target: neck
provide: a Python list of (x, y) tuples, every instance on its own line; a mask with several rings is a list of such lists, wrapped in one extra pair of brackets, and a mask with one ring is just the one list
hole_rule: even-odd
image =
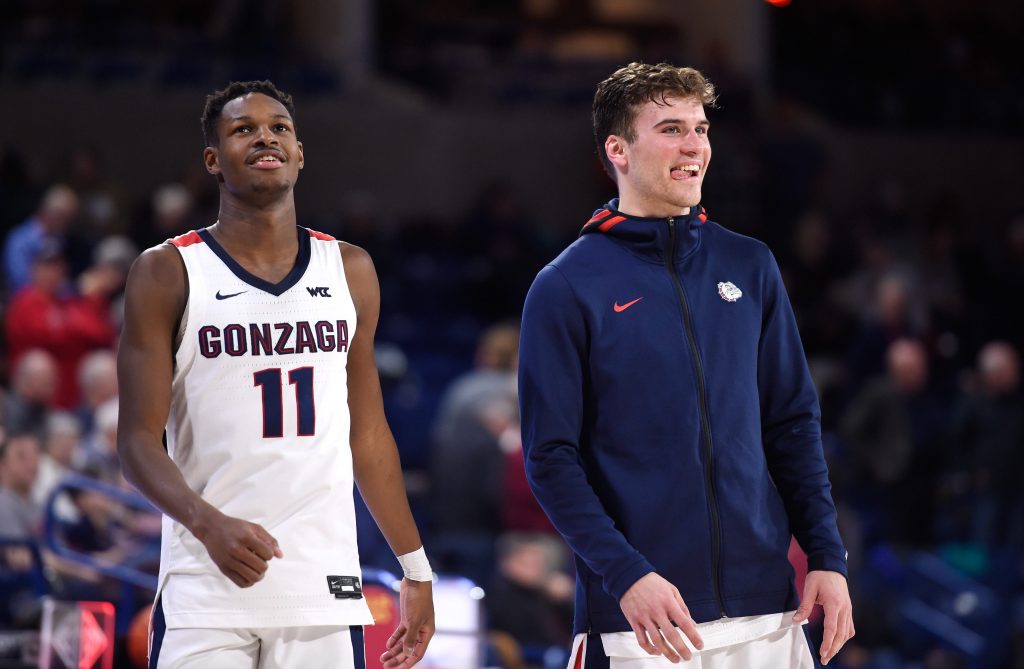
[(221, 224), (233, 226), (237, 223), (254, 224), (264, 227), (295, 226), (297, 218), (293, 194), (290, 190), (284, 195), (261, 201), (257, 198), (252, 201), (241, 199), (226, 189), (222, 185), (218, 219)]
[(296, 213), (293, 199), (289, 196), (267, 206), (256, 207), (232, 197), (225, 197), (222, 191), (218, 220), (210, 229), (215, 238), (230, 250), (242, 248), (279, 251), (288, 254), (294, 255), (296, 244)]
[(651, 201), (631, 196), (631, 194), (620, 192), (618, 210), (623, 213), (634, 217), (651, 218), (658, 218), (681, 217), (690, 214), (690, 207), (680, 207), (671, 203)]

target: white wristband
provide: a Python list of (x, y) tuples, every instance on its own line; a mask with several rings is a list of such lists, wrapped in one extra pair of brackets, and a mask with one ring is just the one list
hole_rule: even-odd
[(403, 570), (404, 577), (410, 580), (422, 582), (432, 581), (433, 575), (431, 568), (422, 545), (420, 548), (411, 552), (396, 557)]

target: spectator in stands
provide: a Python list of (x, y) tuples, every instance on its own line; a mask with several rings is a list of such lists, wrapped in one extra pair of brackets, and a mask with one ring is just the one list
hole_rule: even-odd
[[(11, 541), (36, 541), (40, 538), (41, 518), (40, 507), (33, 502), (31, 492), (38, 469), (39, 441), (33, 434), (13, 434), (0, 443), (0, 539)], [(30, 627), (39, 623), (32, 618), (36, 610), (30, 581), (26, 574), (34, 567), (33, 553), (24, 545), (0, 545), (0, 625)]]
[(7, 237), (4, 250), (4, 266), (8, 292), (13, 293), (31, 282), (34, 271), (34, 262), (45, 246), (52, 246), (54, 242), (63, 245), (66, 241), (68, 231), (78, 215), (79, 209), (79, 199), (72, 189), (65, 185), (55, 185), (46, 192), (37, 212), (25, 222), (11, 230)]
[(887, 374), (871, 380), (851, 403), (840, 423), (840, 433), (853, 453), (860, 470), (859, 486), (868, 502), (882, 505), (874, 511), (889, 516), (881, 538), (899, 543), (926, 544), (931, 538), (929, 523), (931, 517), (932, 479), (936, 475), (943, 414), (941, 406), (928, 391), (928, 355), (921, 343), (911, 339), (898, 339), (887, 348)]
[(14, 364), (11, 391), (5, 399), (3, 412), (7, 434), (32, 433), (42, 440), (45, 435), (47, 421), (56, 396), (59, 380), (56, 359), (46, 351), (36, 348), (25, 352)]
[(518, 344), (518, 329), (509, 325), (497, 325), (484, 332), (477, 349), (476, 368), (454, 381), (441, 401), (434, 432), (434, 446), (431, 456), (432, 508), (435, 531), (431, 543), (431, 555), (438, 563), (438, 569), (461, 573), (480, 583), (486, 583), (493, 568), (493, 545), (501, 526), (502, 482), (505, 458), (500, 443), (505, 430), (518, 428), (515, 387), (515, 374)]
[(1024, 548), (1024, 494), (1020, 485), (1024, 478), (1024, 394), (1021, 389), (1019, 355), (1011, 343), (996, 340), (985, 345), (978, 355), (978, 386), (963, 396), (954, 414), (952, 434), (954, 440), (952, 446), (960, 456), (969, 471), (975, 499), (974, 539), (991, 548), (1007, 547)]
[(908, 272), (890, 271), (879, 279), (873, 290), (873, 299), (861, 325), (851, 344), (848, 359), (848, 368), (852, 391), (858, 391), (863, 382), (885, 371), (890, 346), (897, 340), (905, 338), (924, 339), (928, 333), (927, 313), (924, 300), (915, 287), (914, 279)]
[(506, 533), (498, 541), (498, 570), (487, 592), (486, 600), (489, 629), (507, 632), (523, 646), (543, 646), (562, 645), (571, 630), (574, 582), (563, 570), (566, 560), (566, 549), (561, 540), (549, 535)]
[(110, 307), (109, 312), (111, 320), (119, 332), (123, 324), (124, 304), (124, 291), (130, 266), (139, 255), (139, 249), (131, 239), (122, 235), (112, 235), (101, 240), (93, 250), (93, 271), (106, 273), (110, 275)]
[(32, 489), (38, 474), (40, 444), (38, 438), (32, 434), (11, 434), (0, 446), (0, 537), (11, 539), (29, 539), (38, 538), (41, 524), (41, 507), (32, 499)]
[[(75, 463), (76, 455), (80, 460), (82, 455), (81, 445), (82, 431), (79, 421), (73, 414), (65, 412), (53, 412), (48, 419), (45, 439), (39, 461), (39, 473), (34, 484), (32, 495), (34, 500), (40, 507), (44, 507), (50, 494), (66, 477), (75, 473)], [(58, 517), (67, 520), (74, 519), (77, 515), (73, 505), (66, 496), (62, 496), (55, 502)]]
[(558, 536), (554, 527), (532, 493), (526, 476), (524, 454), (517, 424), (513, 441), (511, 433), (505, 458), (502, 499), (502, 523), (505, 531), (510, 532), (543, 533)]
[(95, 413), (101, 405), (118, 397), (118, 387), (116, 367), (116, 357), (113, 351), (108, 349), (99, 349), (88, 354), (82, 359), (78, 372), (78, 379), (81, 401), (76, 412), (84, 433), (88, 433), (92, 430)]
[(123, 552), (116, 549), (119, 519), (123, 512), (116, 500), (104, 493), (88, 489), (74, 489), (68, 494), (77, 511), (74, 519), (63, 524), (61, 531), (62, 539), (71, 548), (82, 553), (101, 554), (105, 558), (113, 562), (120, 562), (124, 557)]
[(63, 290), (68, 277), (62, 246), (55, 240), (49, 240), (37, 250), (33, 264), (31, 282), (15, 294), (6, 312), (5, 327), (10, 357), (15, 363), (27, 350), (40, 347), (53, 355), (58, 364), (59, 382), (55, 404), (62, 408), (74, 408), (78, 401), (77, 374), (80, 361), (90, 350), (113, 347), (116, 331), (109, 312), (109, 299), (122, 277), (108, 267), (100, 266), (90, 269), (81, 276), (79, 282), (80, 295), (66, 295)]
[(153, 192), (148, 206), (136, 219), (132, 233), (134, 241), (140, 248), (149, 248), (194, 228), (202, 227), (209, 224), (209, 221), (199, 221), (195, 217), (193, 196), (183, 184), (171, 182), (161, 185)]
[(91, 431), (87, 438), (86, 445), (86, 463), (85, 467), (91, 471), (94, 478), (113, 485), (128, 487), (122, 476), (120, 461), (116, 450), (117, 436), (117, 427), (119, 407), (116, 397), (100, 405), (96, 411)]

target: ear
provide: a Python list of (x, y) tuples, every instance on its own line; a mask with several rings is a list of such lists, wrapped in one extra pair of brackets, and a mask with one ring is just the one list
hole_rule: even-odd
[(608, 160), (620, 171), (624, 172), (628, 170), (628, 142), (622, 137), (615, 135), (609, 135), (606, 140), (604, 146)]
[(297, 141), (298, 151), (298, 166), (300, 170), (304, 167), (304, 153), (303, 144), (300, 140), (298, 143)]
[(206, 168), (209, 173), (215, 175), (219, 175), (220, 173), (218, 149), (214, 147), (208, 146), (204, 149), (203, 156), (203, 160)]

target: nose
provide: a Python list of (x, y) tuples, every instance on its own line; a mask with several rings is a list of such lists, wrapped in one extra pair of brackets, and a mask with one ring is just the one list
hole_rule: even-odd
[(695, 154), (703, 147), (704, 141), (703, 137), (704, 136), (692, 131), (686, 134), (680, 146), (680, 152), (687, 154)]
[(262, 126), (262, 125), (257, 128), (255, 135), (255, 141), (264, 145), (275, 144), (277, 143), (277, 138), (271, 130), (269, 126)]

